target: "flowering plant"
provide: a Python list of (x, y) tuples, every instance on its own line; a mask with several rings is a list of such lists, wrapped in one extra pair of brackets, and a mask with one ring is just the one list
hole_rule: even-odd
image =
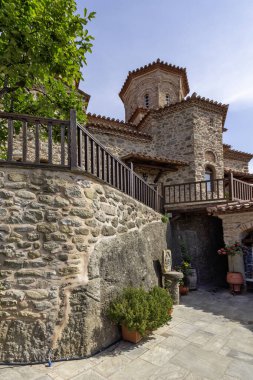
[(225, 245), (225, 247), (218, 250), (217, 253), (220, 255), (229, 255), (233, 256), (239, 254), (239, 255), (244, 253), (244, 247), (237, 242), (233, 243), (235, 244), (227, 245)]

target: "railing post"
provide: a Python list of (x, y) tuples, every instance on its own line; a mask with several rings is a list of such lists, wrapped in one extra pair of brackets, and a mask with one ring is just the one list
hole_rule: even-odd
[(233, 178), (233, 174), (234, 173), (230, 172), (229, 177), (229, 192), (230, 200), (232, 200), (233, 202), (234, 198), (234, 189)]
[(13, 121), (12, 119), (8, 119), (8, 137), (7, 154), (7, 161), (12, 161), (13, 157)]
[(133, 168), (133, 164), (131, 161), (130, 166), (130, 194), (133, 198), (134, 196), (134, 175)]
[(69, 150), (70, 158), (70, 168), (73, 169), (77, 168), (77, 143), (77, 128), (76, 115), (76, 111), (75, 109), (71, 109), (70, 112), (70, 143), (69, 147), (70, 151)]

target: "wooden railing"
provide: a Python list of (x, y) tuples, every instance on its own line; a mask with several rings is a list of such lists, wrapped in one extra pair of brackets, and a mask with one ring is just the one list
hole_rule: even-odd
[(227, 179), (223, 178), (209, 181), (201, 181), (169, 185), (164, 186), (164, 192), (165, 206), (172, 205), (176, 205), (188, 203), (190, 204), (203, 203), (212, 203), (216, 201), (248, 201), (253, 200), (253, 185), (234, 178), (232, 172)]
[(237, 179), (233, 178), (232, 183), (232, 199), (234, 200), (245, 201), (249, 201), (253, 200), (253, 184), (250, 184)]
[(114, 156), (96, 139), (82, 126), (76, 122), (76, 114), (74, 110), (70, 110), (70, 121), (65, 121), (47, 118), (18, 114), (4, 113), (0, 111), (0, 133), (8, 138), (0, 141), (0, 163), (5, 164), (14, 165), (48, 167), (56, 167), (83, 171), (91, 175), (116, 188), (157, 211), (162, 211), (162, 199), (157, 190), (150, 186), (139, 176), (134, 172), (132, 165), (130, 168)]
[(211, 181), (201, 181), (169, 185), (164, 185), (164, 193), (165, 205), (170, 204), (170, 205), (186, 203), (206, 202), (220, 200), (225, 200), (226, 198), (225, 188), (226, 182), (224, 178)]
[(73, 158), (78, 158), (76, 163), (77, 167), (129, 195), (152, 208), (160, 211), (162, 206), (162, 198), (155, 189), (150, 186), (139, 176), (133, 171), (132, 164), (130, 168), (121, 161), (115, 157), (95, 138), (81, 125), (77, 123), (77, 155)]

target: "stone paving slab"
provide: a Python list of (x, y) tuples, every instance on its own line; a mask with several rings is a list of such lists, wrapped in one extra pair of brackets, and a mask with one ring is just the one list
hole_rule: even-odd
[(213, 292), (206, 289), (199, 289), (182, 298), (182, 305), (175, 306), (172, 321), (136, 345), (121, 341), (99, 354), (87, 359), (54, 363), (50, 369), (44, 365), (20, 366), (0, 366), (0, 380), (174, 380), (253, 380), (253, 293), (249, 293), (238, 296), (233, 296), (226, 290)]

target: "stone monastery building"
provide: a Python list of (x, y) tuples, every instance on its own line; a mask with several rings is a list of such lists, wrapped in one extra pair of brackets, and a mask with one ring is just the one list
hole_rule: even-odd
[[(253, 174), (249, 173), (249, 161), (253, 158), (253, 154), (238, 151), (223, 142), (223, 133), (227, 132), (225, 125), (228, 105), (198, 96), (195, 92), (188, 96), (190, 90), (186, 70), (159, 60), (129, 72), (119, 94), (125, 109), (125, 122), (93, 114), (88, 114), (87, 128), (106, 147), (116, 156), (133, 167), (148, 183), (158, 188), (164, 199), (164, 210), (172, 214), (169, 243), (174, 249), (175, 260), (180, 257), (180, 245), (183, 241), (186, 245), (195, 265), (198, 269), (200, 281), (209, 281), (223, 277), (227, 268), (225, 261), (223, 268), (216, 253), (218, 248), (224, 244), (223, 239), (229, 244), (236, 240), (240, 241), (247, 236), (248, 245), (252, 243), (253, 215), (252, 186), (248, 187), (249, 193), (245, 195), (242, 183), (253, 184)], [(243, 270), (244, 264), (240, 262), (238, 269)]]
[[(228, 106), (199, 96), (195, 92), (190, 97), (186, 69), (158, 61), (129, 73), (119, 95), (125, 107), (125, 122), (88, 113), (88, 123), (84, 126), (78, 123), (75, 110), (71, 110), (69, 120), (59, 120), (38, 116), (0, 112), (1, 127), (6, 129), (7, 141), (2, 142), (0, 168), (0, 362), (17, 363), (42, 362), (82, 357), (95, 353), (120, 339), (119, 328), (108, 319), (108, 304), (125, 287), (143, 287), (148, 289), (162, 282), (161, 262), (164, 250), (172, 249), (173, 266), (181, 263), (183, 248), (191, 258), (192, 265), (197, 271), (199, 283), (224, 285), (227, 269), (241, 272), (248, 287), (253, 283), (253, 174), (249, 173), (248, 166), (253, 154), (237, 151), (222, 142)], [(228, 263), (227, 257), (218, 255), (217, 250), (238, 240), (247, 247), (247, 254)], [(169, 214), (170, 223), (162, 224), (160, 212)], [(89, 100), (89, 95), (83, 93), (84, 99)]]

